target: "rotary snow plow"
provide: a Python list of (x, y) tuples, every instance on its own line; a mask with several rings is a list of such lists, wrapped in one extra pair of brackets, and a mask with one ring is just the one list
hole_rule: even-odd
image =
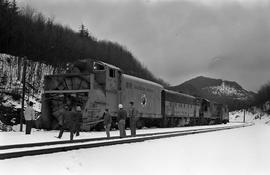
[(106, 72), (96, 72), (93, 69), (93, 61), (91, 64), (87, 61), (83, 61), (78, 65), (73, 65), (66, 74), (50, 75), (45, 76), (44, 81), (44, 92), (42, 96), (42, 128), (47, 129), (57, 129), (60, 118), (66, 104), (70, 109), (74, 108), (78, 105), (82, 107), (83, 123), (80, 129), (87, 131), (91, 130), (94, 128), (100, 128), (102, 125), (102, 114), (105, 109), (106, 105), (105, 92), (105, 82), (103, 79), (105, 78)]

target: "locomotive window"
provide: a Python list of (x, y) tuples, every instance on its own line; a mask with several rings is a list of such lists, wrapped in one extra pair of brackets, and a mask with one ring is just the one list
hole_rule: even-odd
[(207, 111), (208, 110), (206, 104), (204, 107), (204, 111)]
[(111, 69), (109, 69), (109, 76), (113, 78), (115, 77), (115, 70)]
[(95, 63), (94, 66), (94, 70), (105, 70), (105, 69), (104, 65), (100, 65), (102, 64)]

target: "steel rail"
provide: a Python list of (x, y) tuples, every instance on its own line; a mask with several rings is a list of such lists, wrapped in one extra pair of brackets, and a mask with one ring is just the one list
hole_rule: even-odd
[[(44, 146), (55, 145), (73, 143), (80, 143), (94, 141), (111, 140), (115, 139), (119, 139), (119, 136), (114, 136), (109, 138), (105, 137), (93, 138), (83, 139), (79, 139), (71, 141), (70, 140), (56, 141), (45, 142), (31, 143), (16, 144), (0, 146), (0, 150), (12, 149), (17, 148), (23, 148), (40, 146)], [(202, 131), (206, 129), (211, 129), (209, 128), (201, 128), (199, 129), (190, 129), (178, 131), (174, 131), (158, 132), (141, 134), (137, 134), (136, 137), (148, 136), (162, 134), (169, 134), (185, 132), (191, 131), (189, 132), (196, 131)], [(216, 128), (224, 128), (223, 126), (221, 127), (213, 127)], [(128, 136), (126, 138), (130, 137), (132, 136)], [(231, 126), (227, 126), (225, 127), (229, 127)], [(240, 126), (242, 126), (241, 124)]]
[[(238, 126), (233, 126), (221, 127), (211, 128), (192, 130), (168, 132), (166, 133), (155, 133), (155, 135), (151, 135), (132, 137), (128, 137), (124, 139), (120, 139), (117, 136), (118, 140), (115, 140), (115, 138), (108, 140), (107, 138), (105, 142), (91, 143), (76, 145), (64, 146), (49, 148), (43, 148), (32, 150), (25, 150), (13, 152), (0, 153), (0, 160), (7, 159), (16, 158), (26, 156), (30, 156), (46, 154), (61, 152), (80, 149), (91, 148), (99, 147), (104, 146), (110, 146), (120, 144), (122, 144), (140, 142), (157, 139), (188, 135), (195, 134), (210, 132), (237, 128), (251, 126), (249, 125), (242, 125)], [(75, 143), (74, 141), (72, 142), (68, 141), (65, 143)], [(102, 138), (98, 138), (102, 141)], [(94, 140), (92, 140), (88, 142), (92, 142)]]

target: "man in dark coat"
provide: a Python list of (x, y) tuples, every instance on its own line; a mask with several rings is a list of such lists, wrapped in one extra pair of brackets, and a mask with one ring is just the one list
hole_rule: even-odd
[(123, 109), (123, 105), (121, 104), (119, 104), (118, 108), (119, 106), (119, 109), (117, 118), (118, 120), (118, 126), (120, 133), (120, 138), (122, 138), (126, 136), (125, 128), (125, 124), (127, 116), (127, 114), (126, 110)]
[(28, 107), (25, 108), (24, 115), (26, 123), (26, 134), (31, 134), (31, 130), (35, 116), (35, 112), (33, 108), (33, 102), (30, 102)]
[(136, 136), (136, 126), (137, 116), (138, 112), (134, 106), (134, 102), (131, 101), (130, 103), (130, 107), (128, 111), (128, 113), (130, 124), (131, 136), (134, 136), (132, 137)]
[(79, 134), (81, 125), (82, 123), (82, 117), (81, 108), (82, 107), (78, 106), (76, 108), (76, 115), (75, 130), (76, 136), (77, 136), (81, 135)]
[(110, 136), (110, 130), (111, 126), (112, 118), (109, 112), (109, 109), (105, 109), (105, 111), (103, 115), (104, 119), (104, 127), (106, 131), (107, 138), (111, 137)]
[(60, 130), (59, 135), (60, 136), (56, 137), (60, 139), (62, 136), (65, 128), (68, 128), (70, 132), (70, 140), (73, 140), (73, 135), (75, 130), (76, 116), (76, 112), (74, 111), (69, 111), (68, 106), (65, 106), (65, 109), (62, 114), (62, 118), (61, 116), (60, 119), (59, 124), (61, 125), (62, 123), (62, 126), (60, 126)]

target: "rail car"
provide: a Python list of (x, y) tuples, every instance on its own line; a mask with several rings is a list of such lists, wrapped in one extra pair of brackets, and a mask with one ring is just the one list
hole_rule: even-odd
[(58, 125), (58, 121), (65, 105), (73, 106), (78, 105), (82, 106), (83, 119), (82, 130), (88, 131), (94, 128), (96, 129), (103, 128), (102, 123), (102, 114), (107, 107), (112, 115), (115, 122), (119, 103), (123, 104), (126, 110), (129, 106), (130, 101), (133, 101), (135, 106), (139, 112), (138, 128), (155, 126), (158, 127), (170, 127), (192, 125), (217, 123), (227, 121), (227, 111), (224, 105), (213, 103), (205, 99), (198, 98), (188, 95), (165, 89), (162, 85), (136, 77), (125, 74), (120, 68), (100, 61), (94, 62), (87, 60), (82, 60), (76, 63), (64, 74), (52, 75), (48, 75), (44, 77), (44, 92), (42, 96), (42, 127), (48, 129), (57, 129)]
[(199, 113), (200, 105), (198, 99), (192, 96), (186, 94), (180, 93), (177, 92), (164, 89), (162, 93), (162, 106), (163, 112), (162, 112), (164, 119), (164, 125), (167, 126), (183, 126), (197, 123), (196, 121), (199, 117)]

